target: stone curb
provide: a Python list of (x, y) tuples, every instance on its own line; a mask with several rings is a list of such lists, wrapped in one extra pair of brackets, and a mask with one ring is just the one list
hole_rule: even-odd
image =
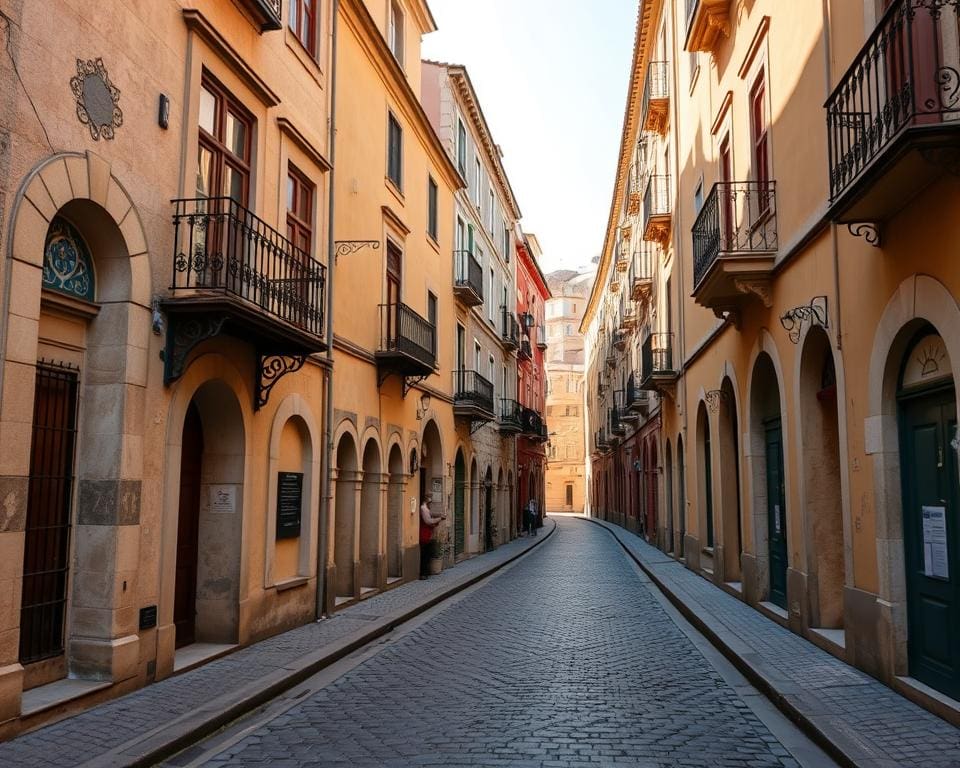
[(302, 656), (257, 680), (209, 702), (201, 708), (180, 716), (83, 764), (79, 768), (135, 768), (151, 766), (179, 752), (290, 689), (320, 671), (456, 594), (470, 587), (531, 552), (550, 538), (557, 530), (556, 521), (550, 521), (552, 528), (536, 537), (536, 541), (507, 559), (452, 585), (412, 608), (383, 617), (369, 629), (359, 630), (311, 653)]
[(809, 737), (841, 765), (850, 768), (891, 765), (887, 760), (881, 760), (854, 745), (843, 733), (824, 720), (831, 719), (806, 712), (801, 706), (802, 692), (794, 683), (777, 678), (775, 673), (742, 641), (724, 630), (711, 627), (684, 598), (679, 595), (629, 548), (612, 524), (592, 518), (579, 517), (606, 530), (652, 582), (694, 627), (710, 641), (752, 684)]

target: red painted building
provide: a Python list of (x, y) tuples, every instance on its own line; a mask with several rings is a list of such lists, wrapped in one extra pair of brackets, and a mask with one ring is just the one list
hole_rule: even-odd
[(521, 328), (521, 338), (518, 353), (518, 366), (517, 399), (522, 409), (523, 431), (518, 435), (516, 444), (518, 508), (523, 510), (529, 499), (535, 499), (539, 517), (542, 521), (545, 499), (546, 446), (549, 434), (545, 414), (546, 389), (545, 352), (547, 347), (544, 321), (546, 300), (551, 296), (546, 280), (537, 261), (541, 253), (538, 241), (533, 234), (516, 237), (517, 247), (516, 280), (517, 292), (517, 314)]

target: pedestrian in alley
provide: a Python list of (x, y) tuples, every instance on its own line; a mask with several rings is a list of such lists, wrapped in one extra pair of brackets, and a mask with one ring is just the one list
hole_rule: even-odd
[(446, 519), (446, 515), (434, 516), (430, 506), (432, 495), (428, 492), (424, 497), (420, 509), (420, 532), (419, 536), (420, 548), (420, 579), (425, 579), (429, 577), (430, 560), (432, 559), (435, 547), (434, 536), (435, 528), (442, 520)]
[(525, 508), (524, 516), (525, 524), (525, 530), (531, 535), (536, 535), (536, 501), (532, 497), (529, 498)]

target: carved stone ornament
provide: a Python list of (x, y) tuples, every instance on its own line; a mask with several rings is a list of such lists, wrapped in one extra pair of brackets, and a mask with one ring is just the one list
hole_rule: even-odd
[(772, 299), (770, 281), (765, 279), (761, 280), (740, 278), (734, 280), (734, 284), (737, 290), (744, 294), (751, 293), (760, 298), (766, 308), (770, 308), (773, 304)]
[(70, 79), (70, 86), (76, 101), (76, 112), (81, 123), (88, 126), (92, 138), (97, 142), (101, 137), (108, 140), (114, 139), (115, 129), (123, 125), (123, 114), (118, 105), (120, 92), (111, 82), (101, 58), (93, 60), (76, 60), (77, 74)]

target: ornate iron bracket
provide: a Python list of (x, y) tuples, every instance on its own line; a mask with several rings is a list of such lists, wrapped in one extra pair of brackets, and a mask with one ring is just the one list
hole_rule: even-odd
[(258, 366), (254, 407), (256, 411), (260, 410), (268, 401), (271, 390), (278, 380), (287, 374), (298, 371), (305, 363), (306, 355), (290, 355), (258, 354)]
[[(402, 399), (406, 397), (410, 390), (427, 378), (427, 374), (422, 376), (402, 376)], [(379, 390), (388, 377), (397, 372), (392, 370), (387, 369), (378, 371), (377, 386)]]
[(336, 264), (340, 256), (344, 256), (352, 254), (366, 247), (370, 247), (373, 251), (380, 249), (380, 242), (376, 240), (343, 240), (334, 242), (335, 250), (334, 252)]
[(163, 353), (164, 367), (164, 384), (169, 385), (183, 374), (187, 357), (198, 344), (221, 333), (226, 316), (211, 316), (178, 318), (174, 315), (169, 318), (165, 348)]
[(815, 296), (808, 305), (802, 305), (789, 310), (780, 317), (781, 326), (788, 332), (789, 340), (794, 344), (798, 344), (804, 323), (808, 322), (812, 325), (817, 324), (825, 329), (829, 329), (827, 296)]
[(470, 431), (471, 436), (477, 429), (493, 420), (489, 419), (481, 419), (477, 420), (471, 420)]
[(716, 413), (721, 403), (728, 401), (728, 394), (726, 391), (719, 389), (715, 389), (706, 392), (705, 395), (706, 402), (709, 409), (712, 413)]
[(847, 228), (850, 234), (854, 237), (863, 237), (870, 246), (880, 248), (882, 244), (881, 239), (881, 233), (879, 225), (873, 222), (857, 222), (848, 224)]

